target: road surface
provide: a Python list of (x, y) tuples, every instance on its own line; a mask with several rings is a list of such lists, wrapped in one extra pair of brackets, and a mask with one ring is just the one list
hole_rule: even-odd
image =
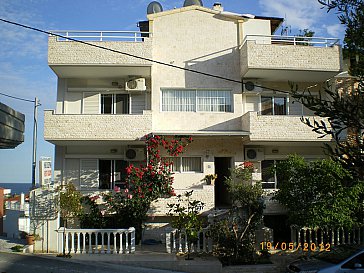
[(151, 273), (176, 273), (175, 271), (163, 270), (158, 270), (147, 268), (134, 267), (121, 265), (102, 263), (104, 262), (80, 263), (68, 258), (44, 257), (29, 255), (19, 254), (0, 252), (0, 273), (90, 273)]

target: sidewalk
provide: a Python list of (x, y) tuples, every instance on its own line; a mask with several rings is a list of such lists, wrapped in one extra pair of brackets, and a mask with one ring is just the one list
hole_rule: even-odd
[[(182, 272), (199, 273), (222, 273), (222, 266), (220, 262), (217, 258), (205, 255), (198, 256), (197, 258), (195, 254), (193, 260), (185, 260), (185, 257), (180, 256), (176, 256), (176, 254), (169, 254), (165, 252), (165, 245), (143, 245), (141, 246), (136, 246), (136, 252), (133, 254), (124, 254), (120, 255), (116, 254), (72, 254), (71, 262), (86, 264), (95, 263), (102, 264), (125, 265), (125, 266), (140, 267), (155, 269), (169, 270)], [(55, 257), (55, 254), (35, 254), (33, 255), (56, 259), (68, 259), (66, 258)]]
[(11, 247), (18, 245), (24, 246), (25, 244), (25, 239), (21, 239), (9, 238), (2, 236), (0, 236), (0, 252), (12, 252)]

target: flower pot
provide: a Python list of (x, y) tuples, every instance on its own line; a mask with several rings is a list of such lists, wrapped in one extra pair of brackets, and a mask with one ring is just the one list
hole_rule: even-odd
[(34, 235), (27, 235), (26, 238), (26, 244), (29, 245), (34, 245), (35, 237)]

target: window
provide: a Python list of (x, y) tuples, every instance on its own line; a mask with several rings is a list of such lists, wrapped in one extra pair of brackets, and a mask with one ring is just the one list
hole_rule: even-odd
[(262, 176), (262, 188), (265, 189), (278, 189), (279, 187), (279, 179), (277, 179), (277, 174), (271, 169), (281, 160), (264, 160), (261, 162)]
[(127, 161), (121, 160), (101, 160), (100, 158), (99, 163), (99, 188), (102, 189), (113, 189), (115, 185), (116, 186), (123, 188), (124, 186), (125, 179), (126, 175), (126, 171), (125, 170), (128, 164)]
[(201, 112), (232, 112), (232, 105), (231, 92), (222, 90), (194, 90), (182, 89), (180, 90), (162, 90), (162, 111), (194, 112), (198, 111)]
[(201, 157), (168, 157), (168, 161), (172, 163), (172, 171), (175, 172), (202, 172), (201, 161)]
[(101, 114), (129, 114), (129, 95), (125, 94), (101, 94)]
[(286, 97), (266, 96), (262, 96), (261, 99), (261, 114), (264, 115), (287, 115), (287, 99)]

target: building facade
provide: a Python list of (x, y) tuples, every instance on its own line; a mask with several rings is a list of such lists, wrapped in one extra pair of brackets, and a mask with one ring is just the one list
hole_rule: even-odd
[[(73, 183), (84, 193), (107, 190), (122, 184), (126, 166), (131, 163), (136, 164), (146, 159), (143, 137), (147, 134), (166, 135), (191, 135), (194, 140), (182, 156), (173, 160), (175, 176), (174, 188), (178, 194), (193, 189), (195, 198), (205, 202), (205, 210), (229, 206), (229, 198), (223, 180), (229, 169), (247, 160), (253, 162), (255, 167), (254, 179), (262, 181), (263, 186), (269, 193), (280, 187), (276, 177), (268, 172), (269, 167), (293, 153), (299, 154), (309, 160), (323, 157), (322, 144), (332, 139), (320, 137), (300, 121), (302, 116), (312, 117), (312, 113), (290, 97), (288, 81), (295, 82), (302, 88), (309, 88), (313, 93), (318, 91), (321, 83), (333, 77), (341, 71), (342, 64), (341, 49), (336, 39), (302, 38), (273, 35), (284, 19), (225, 12), (219, 3), (210, 8), (194, 5), (148, 14), (148, 21), (138, 22), (142, 32), (132, 33), (131, 37), (125, 37), (128, 33), (85, 33), (59, 32), (58, 34), (77, 39), (77, 35), (97, 37), (97, 41), (88, 39), (86, 44), (56, 36), (49, 36), (48, 57), (49, 66), (58, 77), (56, 110), (45, 110), (44, 138), (55, 145), (55, 180), (64, 183)], [(164, 217), (168, 200), (161, 200), (151, 209), (151, 214)], [(283, 214), (284, 210), (268, 198), (265, 215)], [(206, 185), (202, 178), (209, 174), (218, 174), (215, 185)]]

